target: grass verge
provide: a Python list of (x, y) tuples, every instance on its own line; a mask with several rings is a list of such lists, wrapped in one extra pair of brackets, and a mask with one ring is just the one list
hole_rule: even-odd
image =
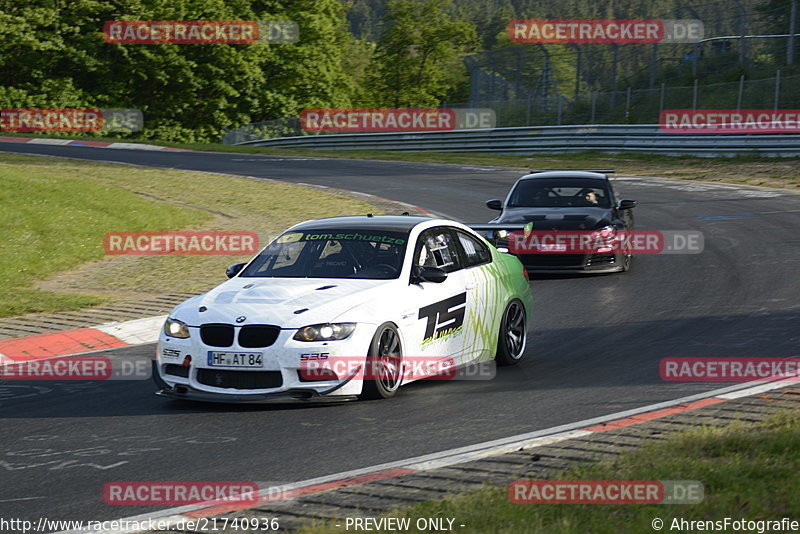
[[(797, 474), (800, 468), (800, 413), (786, 411), (757, 424), (738, 423), (724, 427), (708, 427), (678, 434), (670, 439), (621, 456), (615, 461), (582, 466), (562, 473), (558, 478), (564, 480), (698, 480), (705, 485), (705, 497), (702, 503), (689, 505), (549, 505), (511, 504), (506, 487), (492, 487), (440, 501), (424, 502), (412, 507), (396, 511), (386, 516), (411, 518), (411, 526), (420, 518), (455, 518), (456, 531), (466, 533), (527, 534), (583, 534), (587, 532), (606, 534), (657, 532), (651, 525), (656, 517), (664, 521), (663, 532), (694, 532), (709, 529), (693, 528), (673, 529), (673, 522), (677, 517), (690, 521), (721, 520), (725, 518), (755, 520), (800, 519), (800, 496), (796, 490)], [(343, 532), (331, 523), (319, 523), (302, 530), (302, 534), (318, 534)]]
[(104, 256), (103, 237), (109, 231), (228, 230), (257, 232), (262, 243), (292, 224), (305, 220), (329, 216), (382, 211), (375, 206), (346, 196), (277, 182), (203, 173), (0, 153), (0, 226), (3, 230), (0, 252), (0, 317), (36, 312), (66, 311), (120, 298), (131, 298), (177, 292), (198, 292), (206, 290), (222, 280), (227, 265), (249, 258), (240, 256)]

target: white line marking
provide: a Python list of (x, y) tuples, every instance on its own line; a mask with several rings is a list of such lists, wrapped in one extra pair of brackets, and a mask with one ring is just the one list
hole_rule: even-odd
[(164, 315), (153, 317), (122, 322), (110, 323), (93, 327), (130, 345), (153, 343), (158, 341), (160, 330), (168, 316)]
[(30, 497), (20, 498), (8, 499), (0, 500), (0, 503), (16, 502), (25, 501), (44, 499), (48, 498), (43, 496), (44, 497)]
[[(385, 463), (283, 485), (282, 490), (286, 492), (306, 487), (372, 473), (394, 468), (404, 468), (422, 471), (433, 468), (454, 465), (516, 450), (544, 445), (595, 433), (580, 429), (598, 424), (658, 410), (712, 397), (734, 399), (786, 386), (786, 381), (769, 382), (756, 381), (739, 384), (625, 411), (519, 435), (392, 462)], [(208, 507), (208, 505), (187, 505), (145, 514), (123, 518), (118, 521), (145, 521), (149, 519), (169, 521), (175, 524), (187, 518), (179, 514)], [(70, 531), (55, 534), (97, 534), (99, 531)], [(271, 488), (259, 492), (258, 497), (270, 496)], [(116, 530), (115, 533), (132, 533), (140, 531), (126, 530)]]

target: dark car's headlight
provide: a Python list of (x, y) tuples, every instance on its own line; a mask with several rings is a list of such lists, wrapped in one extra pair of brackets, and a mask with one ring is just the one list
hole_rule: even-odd
[(620, 239), (617, 228), (611, 225), (608, 225), (604, 227), (593, 231), (592, 235), (596, 249), (596, 252), (604, 253), (613, 252), (617, 247)]
[(177, 338), (190, 338), (190, 333), (187, 324), (183, 322), (176, 319), (171, 318), (167, 318), (164, 324), (164, 332), (167, 336)]
[(346, 338), (355, 330), (356, 323), (336, 323), (332, 324), (320, 324), (307, 326), (299, 329), (294, 336), (293, 339), (301, 341), (324, 341), (341, 340)]

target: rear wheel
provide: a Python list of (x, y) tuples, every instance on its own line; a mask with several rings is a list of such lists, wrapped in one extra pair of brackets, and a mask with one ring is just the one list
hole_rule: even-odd
[(396, 327), (390, 323), (385, 323), (377, 329), (370, 346), (363, 375), (362, 399), (382, 399), (394, 397), (402, 381), (402, 348), (399, 334)]
[(498, 344), (495, 359), (498, 365), (508, 366), (517, 364), (522, 358), (525, 350), (527, 335), (527, 324), (524, 307), (520, 301), (515, 299), (508, 304), (502, 317), (498, 340)]

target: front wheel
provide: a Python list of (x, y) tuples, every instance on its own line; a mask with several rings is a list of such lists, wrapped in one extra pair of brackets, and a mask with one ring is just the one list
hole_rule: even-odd
[(390, 323), (385, 323), (377, 329), (371, 343), (363, 374), (363, 386), (360, 398), (365, 399), (381, 399), (390, 398), (396, 395), (402, 381), (402, 348), (399, 334), (396, 327)]
[(522, 359), (525, 350), (527, 335), (527, 324), (524, 307), (520, 301), (515, 299), (508, 304), (502, 317), (498, 340), (498, 345), (495, 359), (498, 365), (507, 366), (516, 364)]

